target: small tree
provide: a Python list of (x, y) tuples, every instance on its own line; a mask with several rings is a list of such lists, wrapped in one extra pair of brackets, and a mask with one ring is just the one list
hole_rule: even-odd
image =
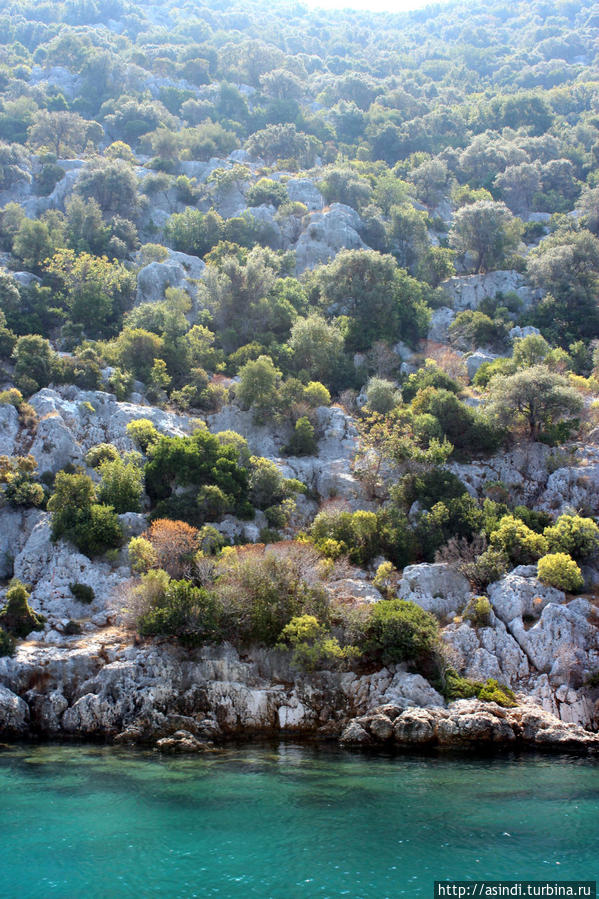
[(474, 257), (473, 268), (475, 272), (486, 272), (503, 264), (507, 255), (517, 249), (521, 233), (521, 225), (504, 204), (490, 201), (478, 201), (459, 209), (456, 213), (450, 233), (450, 244), (460, 254), (472, 253)]
[(7, 603), (0, 612), (0, 627), (16, 637), (25, 638), (30, 632), (41, 629), (46, 618), (32, 610), (29, 604), (30, 593), (24, 585), (18, 580), (13, 580), (7, 591), (6, 596)]
[(533, 440), (537, 439), (542, 431), (550, 426), (574, 417), (583, 408), (583, 400), (577, 392), (569, 386), (566, 379), (542, 365), (535, 365), (530, 368), (519, 371), (511, 375), (494, 377), (489, 384), (489, 395), (490, 409), (501, 425), (512, 429), (522, 423), (526, 426), (529, 435)]

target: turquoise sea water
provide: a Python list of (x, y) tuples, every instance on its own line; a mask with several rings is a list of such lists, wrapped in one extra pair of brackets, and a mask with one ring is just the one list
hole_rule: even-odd
[(0, 752), (0, 895), (12, 899), (35, 897), (169, 897), (292, 899), (319, 897), (362, 899), (432, 896), (434, 879), (595, 879), (599, 873), (599, 763), (572, 757), (463, 758), (459, 757), (377, 757), (287, 744), (229, 749), (210, 756), (182, 758), (93, 746), (4, 746)]

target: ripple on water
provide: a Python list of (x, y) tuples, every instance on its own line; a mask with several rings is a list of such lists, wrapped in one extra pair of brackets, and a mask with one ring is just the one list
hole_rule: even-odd
[(143, 897), (148, 896), (283, 899), (348, 896), (357, 899), (431, 895), (434, 879), (592, 879), (597, 875), (596, 843), (599, 814), (599, 765), (593, 761), (559, 757), (454, 758), (378, 757), (285, 744), (232, 749), (200, 758), (162, 758), (153, 753), (85, 746), (12, 747), (0, 754), (0, 790), (2, 795), (0, 896), (33, 899), (37, 897)]

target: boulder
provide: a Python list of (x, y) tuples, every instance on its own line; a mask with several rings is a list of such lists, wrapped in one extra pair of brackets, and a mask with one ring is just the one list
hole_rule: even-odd
[(29, 718), (29, 709), (27, 704), (23, 699), (16, 695), (8, 688), (0, 684), (0, 734), (5, 735), (16, 735), (24, 733), (27, 729)]
[(492, 362), (499, 357), (498, 355), (483, 350), (477, 349), (466, 358), (466, 365), (468, 376), (472, 381), (476, 373), (482, 365), (488, 362)]
[(432, 311), (427, 338), (430, 341), (446, 344), (449, 338), (449, 327), (455, 318), (456, 312), (448, 306), (443, 306)]
[(550, 603), (557, 604), (563, 604), (566, 600), (565, 594), (558, 590), (540, 583), (536, 577), (536, 566), (525, 567), (521, 566), (488, 587), (488, 597), (496, 615), (508, 626), (513, 619), (531, 618), (538, 619), (546, 605)]
[(307, 217), (306, 226), (295, 247), (297, 275), (329, 261), (342, 249), (368, 249), (359, 234), (363, 222), (357, 212), (345, 204), (334, 203), (325, 212), (314, 212)]
[(414, 602), (426, 610), (432, 612), (441, 618), (454, 615), (461, 611), (470, 598), (470, 584), (465, 577), (449, 565), (445, 563), (423, 563), (408, 566), (404, 569), (402, 578), (399, 585), (398, 594), (400, 598)]
[(528, 678), (530, 672), (529, 663), (526, 655), (516, 640), (508, 631), (504, 623), (496, 618), (492, 626), (475, 628), (466, 622), (449, 624), (443, 631), (442, 638), (444, 643), (451, 648), (450, 658), (453, 664), (463, 676), (479, 681), (484, 681), (491, 677), (514, 688)]
[(325, 205), (322, 195), (313, 182), (308, 179), (298, 178), (290, 178), (285, 185), (287, 189), (289, 197), (292, 202), (301, 202), (307, 207), (308, 211), (321, 211)]
[(20, 424), (18, 410), (12, 404), (0, 404), (0, 455), (15, 455), (17, 452), (16, 447)]
[(457, 312), (469, 309), (477, 309), (484, 298), (490, 297), (494, 298), (497, 293), (516, 292), (526, 307), (537, 297), (537, 292), (532, 290), (527, 284), (522, 275), (515, 271), (508, 271), (494, 271), (483, 274), (462, 275), (453, 277), (445, 281), (440, 285), (450, 299), (453, 309)]

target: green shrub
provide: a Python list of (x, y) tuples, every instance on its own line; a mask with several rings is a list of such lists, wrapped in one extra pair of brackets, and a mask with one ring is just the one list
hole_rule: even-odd
[(331, 394), (325, 385), (318, 381), (310, 381), (303, 390), (303, 398), (310, 406), (315, 408), (321, 406), (329, 406), (331, 401)]
[(132, 458), (118, 459), (106, 460), (99, 465), (101, 480), (97, 490), (98, 500), (102, 503), (113, 507), (116, 513), (139, 512), (141, 508), (141, 498), (143, 491), (143, 472), (139, 464)]
[(138, 536), (131, 539), (128, 546), (128, 556), (130, 565), (133, 571), (137, 573), (143, 573), (156, 566), (158, 562), (158, 558), (156, 550), (150, 540), (142, 536)]
[(0, 612), (0, 627), (15, 637), (24, 638), (31, 632), (41, 629), (46, 618), (32, 610), (28, 601), (31, 594), (19, 580), (13, 580), (6, 593), (6, 604)]
[(452, 667), (445, 672), (443, 694), (448, 701), (476, 698), (484, 702), (493, 702), (503, 707), (515, 707), (517, 704), (514, 693), (510, 688), (494, 679), (489, 678), (484, 683), (460, 676)]
[(529, 528), (519, 519), (507, 515), (501, 519), (497, 528), (491, 533), (490, 538), (491, 547), (503, 551), (514, 565), (525, 564), (531, 564), (547, 553), (548, 545), (546, 538), (542, 535), (536, 533)]
[(555, 525), (547, 527), (544, 532), (548, 545), (549, 550), (553, 553), (566, 553), (576, 561), (581, 562), (597, 554), (599, 547), (599, 527), (592, 519), (579, 516), (561, 515)]
[(47, 508), (52, 514), (52, 540), (63, 538), (69, 540), (82, 552), (90, 556), (101, 553), (110, 548), (120, 546), (123, 535), (117, 515), (112, 507), (96, 503), (96, 495), (92, 479), (83, 474), (69, 474), (63, 471), (56, 475), (53, 494), (48, 501)]
[(218, 642), (221, 638), (220, 628), (222, 613), (222, 606), (217, 596), (212, 592), (193, 586), (190, 582), (183, 580), (169, 580), (164, 591), (158, 591), (148, 609), (144, 611), (138, 620), (139, 633), (146, 636), (157, 635), (175, 636), (185, 645), (199, 645), (206, 642)]
[(366, 386), (367, 405), (369, 410), (383, 414), (390, 411), (401, 401), (401, 396), (395, 384), (388, 380), (377, 377), (371, 377)]
[(334, 558), (347, 551), (351, 560), (360, 565), (366, 565), (380, 550), (378, 520), (375, 513), (362, 510), (353, 513), (342, 510), (323, 510), (315, 517), (310, 530), (310, 535), (316, 547), (329, 557)]
[(117, 461), (120, 457), (119, 452), (113, 444), (107, 443), (101, 443), (90, 448), (86, 455), (85, 460), (87, 465), (92, 468), (96, 468), (106, 461)]
[(278, 648), (292, 649), (292, 665), (300, 670), (311, 671), (316, 669), (346, 667), (351, 661), (359, 656), (360, 652), (357, 647), (349, 645), (342, 647), (337, 639), (331, 635), (328, 629), (318, 622), (317, 618), (312, 615), (304, 615), (293, 618), (285, 627), (281, 633)]
[(95, 593), (92, 587), (82, 583), (77, 582), (69, 584), (69, 588), (74, 597), (80, 602), (86, 604), (92, 603), (95, 597)]
[(147, 419), (137, 419), (128, 423), (126, 428), (128, 436), (143, 453), (146, 453), (149, 447), (157, 443), (161, 435), (151, 421)]
[(483, 596), (477, 596), (470, 601), (462, 613), (462, 617), (470, 621), (476, 627), (486, 627), (490, 626), (492, 609), (491, 605), (487, 597)]
[(15, 641), (11, 634), (8, 633), (4, 628), (0, 627), (0, 657), (5, 656), (10, 656), (14, 653), (15, 647)]
[(558, 552), (543, 556), (538, 562), (537, 568), (538, 572), (538, 579), (544, 584), (572, 593), (576, 593), (582, 590), (584, 582), (580, 569), (574, 560), (566, 553)]
[(293, 435), (288, 443), (283, 450), (286, 455), (299, 456), (307, 456), (316, 454), (317, 450), (317, 442), (315, 436), (315, 429), (307, 417), (303, 416), (296, 421)]
[(381, 601), (375, 604), (365, 625), (362, 649), (374, 660), (386, 664), (408, 661), (420, 662), (431, 656), (437, 645), (439, 630), (438, 622), (434, 616), (411, 601), (395, 599)]

